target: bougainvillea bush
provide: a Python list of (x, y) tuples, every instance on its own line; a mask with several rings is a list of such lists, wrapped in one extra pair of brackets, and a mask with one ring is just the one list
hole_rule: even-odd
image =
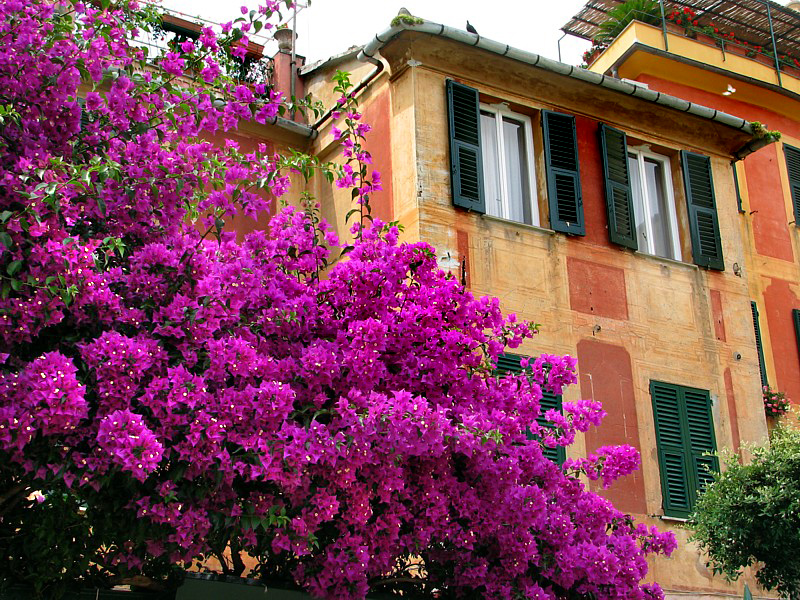
[(353, 242), (340, 242), (311, 206), (278, 210), (268, 228), (239, 240), (225, 228), (233, 213), (256, 214), (288, 189), (288, 168), (306, 173), (320, 166), (308, 157), (241, 152), (233, 142), (217, 146), (206, 140), (245, 121), (268, 122), (292, 104), (267, 84), (241, 85), (224, 75), (244, 54), (248, 33), (267, 31), (280, 6), (272, 1), (232, 23), (154, 56), (130, 41), (158, 19), (134, 3), (0, 0), (0, 317), (0, 585), (24, 582), (50, 597), (74, 584), (107, 585), (137, 574), (160, 580), (216, 556), (227, 573), (242, 574), (248, 555), (258, 577), (288, 579), (322, 598), (360, 598), (372, 590), (404, 589), (432, 597), (543, 598), (661, 598), (657, 584), (643, 584), (649, 554), (672, 551), (674, 538), (638, 524), (586, 489), (581, 476), (610, 482), (638, 467), (638, 456), (629, 448), (600, 448), (595, 455), (559, 466), (542, 457), (542, 446), (565, 445), (604, 416), (598, 402), (564, 403), (564, 414), (548, 411), (549, 426), (538, 425), (542, 389), (557, 393), (576, 380), (573, 359), (544, 355), (531, 359), (523, 375), (496, 375), (497, 356), (535, 334), (536, 327), (502, 315), (497, 300), (475, 297), (437, 267), (433, 250), (425, 244), (399, 244), (397, 227), (369, 221), (369, 196), (380, 188), (361, 143), (367, 130), (341, 76), (337, 135), (345, 149), (337, 185), (352, 188), (358, 211)]

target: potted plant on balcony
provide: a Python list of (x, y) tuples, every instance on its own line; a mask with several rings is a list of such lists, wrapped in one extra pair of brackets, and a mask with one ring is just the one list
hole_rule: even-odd
[(597, 39), (593, 39), (591, 47), (583, 53), (581, 68), (589, 68), (608, 46), (604, 43)]
[(658, 0), (628, 0), (608, 10), (605, 20), (599, 26), (595, 38), (599, 43), (610, 44), (625, 28), (629, 23), (635, 20), (654, 25), (661, 25), (661, 10)]
[(791, 404), (789, 398), (786, 397), (784, 392), (774, 390), (768, 386), (764, 386), (762, 390), (763, 394), (763, 400), (765, 413), (767, 417), (776, 418), (783, 416), (789, 411)]
[(297, 34), (284, 23), (277, 27), (273, 35), (274, 39), (278, 42), (278, 47), (281, 52), (291, 52), (292, 49), (297, 38)]

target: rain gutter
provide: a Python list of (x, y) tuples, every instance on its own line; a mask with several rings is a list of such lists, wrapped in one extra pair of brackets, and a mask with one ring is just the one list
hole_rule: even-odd
[[(752, 124), (746, 120), (721, 111), (666, 94), (629, 83), (615, 78), (563, 63), (474, 34), (440, 24), (411, 17), (405, 19), (397, 18), (392, 26), (375, 36), (358, 54), (358, 59), (363, 62), (380, 63), (382, 71), (382, 63), (375, 58), (375, 54), (385, 45), (404, 31), (414, 31), (430, 34), (482, 49), (507, 58), (557, 74), (601, 87), (699, 117), (755, 136), (755, 131)], [(766, 144), (762, 138), (755, 138), (732, 154), (740, 159)], [(365, 81), (373, 79), (378, 73), (368, 75)], [(362, 87), (367, 84), (363, 81), (358, 85)], [(326, 114), (318, 123), (325, 119)]]

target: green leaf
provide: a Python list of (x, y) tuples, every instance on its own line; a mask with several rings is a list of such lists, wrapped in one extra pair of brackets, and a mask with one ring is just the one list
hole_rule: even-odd
[(13, 242), (13, 241), (11, 237), (8, 233), (4, 232), (0, 232), (0, 243), (1, 243), (8, 249), (12, 248)]
[(16, 274), (21, 269), (23, 262), (22, 260), (15, 260), (8, 265), (6, 269), (8, 275), (12, 276)]
[(99, 193), (96, 197), (97, 204), (101, 214), (104, 218), (106, 216), (107, 210), (106, 204), (104, 200), (100, 194)]

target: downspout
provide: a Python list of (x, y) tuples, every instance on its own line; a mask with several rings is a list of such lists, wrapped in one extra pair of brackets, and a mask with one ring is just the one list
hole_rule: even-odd
[[(297, 33), (296, 26), (297, 6), (295, 2), (292, 23), (292, 40), (290, 66), (290, 97), (293, 107), (296, 101), (295, 99), (296, 93), (296, 80), (298, 72), (296, 64), (296, 45)], [(291, 118), (294, 119), (295, 113), (294, 107), (291, 112)]]
[[(384, 63), (370, 55), (365, 55), (363, 48), (359, 53), (357, 57), (361, 62), (369, 62), (375, 65), (375, 69), (353, 88), (351, 95), (355, 96), (363, 89), (371, 83), (384, 69)], [(316, 121), (310, 128), (316, 132), (319, 128), (331, 115), (336, 110), (336, 106), (333, 106)]]
[(666, 26), (666, 20), (665, 13), (664, 0), (659, 0), (659, 3), (661, 15), (661, 20), (662, 32), (664, 43), (664, 48), (665, 52), (669, 52), (668, 43), (668, 36)]
[(771, 9), (769, 2), (765, 2), (766, 6), (771, 38), (772, 48), (774, 54), (775, 66), (779, 87), (783, 87), (779, 59), (779, 54), (775, 38)]

